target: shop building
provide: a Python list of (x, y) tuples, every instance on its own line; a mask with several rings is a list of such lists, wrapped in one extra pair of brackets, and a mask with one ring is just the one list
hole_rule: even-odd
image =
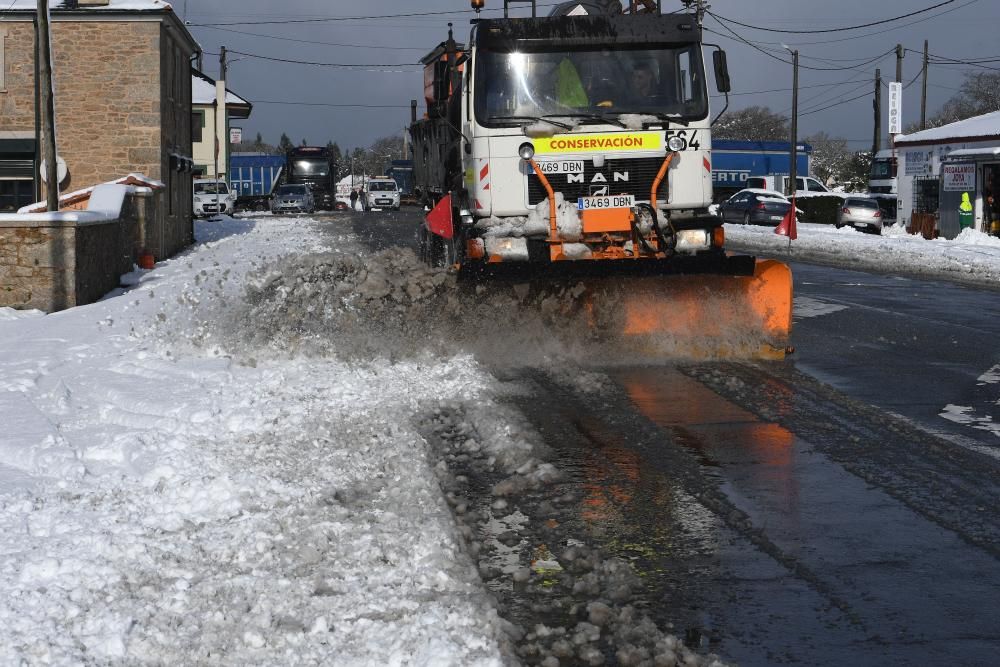
[(964, 193), (968, 195), (973, 208), (972, 225), (978, 231), (1000, 234), (1000, 124), (1000, 111), (974, 117), (947, 125), (897, 137), (899, 220), (912, 228), (933, 228), (940, 237), (953, 238), (960, 233), (963, 225), (960, 209)]

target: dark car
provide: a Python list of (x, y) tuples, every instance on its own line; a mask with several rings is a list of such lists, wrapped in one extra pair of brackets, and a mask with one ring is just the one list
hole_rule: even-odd
[(768, 190), (758, 189), (745, 189), (735, 194), (719, 206), (719, 214), (724, 222), (749, 224), (776, 225), (780, 223), (791, 207), (791, 203), (780, 193)]
[(879, 204), (875, 199), (862, 197), (848, 197), (839, 211), (836, 222), (836, 227), (850, 226), (862, 231), (881, 234), (883, 226), (883, 216)]

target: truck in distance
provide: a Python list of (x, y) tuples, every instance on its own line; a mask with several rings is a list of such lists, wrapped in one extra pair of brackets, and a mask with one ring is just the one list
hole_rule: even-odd
[(326, 147), (312, 146), (298, 146), (289, 150), (286, 155), (286, 163), (283, 180), (284, 184), (299, 184), (304, 185), (311, 191), (317, 209), (330, 210), (334, 209), (337, 187), (336, 189), (335, 166), (332, 154)]

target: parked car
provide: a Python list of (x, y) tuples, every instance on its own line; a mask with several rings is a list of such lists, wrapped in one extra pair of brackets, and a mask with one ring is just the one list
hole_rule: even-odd
[(230, 214), (234, 212), (237, 195), (229, 189), (224, 181), (213, 179), (194, 179), (193, 184), (193, 208), (195, 217), (204, 217), (220, 213)]
[(345, 201), (341, 198), (337, 198), (334, 203), (334, 211), (346, 211), (350, 210), (350, 205), (349, 201)]
[(384, 208), (390, 208), (394, 210), (400, 210), (400, 194), (396, 182), (389, 178), (373, 178), (368, 180), (367, 195), (367, 208), (371, 210), (376, 210)]
[(791, 206), (789, 200), (779, 193), (774, 191), (759, 189), (744, 189), (735, 194), (719, 206), (719, 214), (723, 221), (733, 223), (776, 225), (781, 222)]
[(836, 223), (837, 228), (850, 226), (863, 231), (881, 234), (883, 226), (884, 217), (878, 203), (875, 199), (862, 197), (848, 197), (838, 211)]
[(270, 205), (272, 213), (285, 213), (290, 212), (313, 213), (315, 209), (315, 202), (312, 194), (306, 185), (294, 184), (280, 185), (273, 193)]

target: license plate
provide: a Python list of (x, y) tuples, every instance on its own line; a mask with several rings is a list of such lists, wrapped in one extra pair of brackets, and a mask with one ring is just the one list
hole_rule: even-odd
[(635, 199), (633, 195), (614, 195), (610, 196), (605, 196), (583, 197), (578, 199), (578, 210), (598, 210), (609, 209), (632, 208), (635, 204)]
[(559, 161), (537, 162), (540, 171), (544, 174), (580, 174), (584, 172), (584, 161), (580, 160), (574, 160), (572, 161)]
[(783, 220), (785, 216), (779, 216), (774, 215), (770, 216), (771, 221), (777, 221), (779, 222)]
[(856, 222), (854, 225), (856, 227), (866, 227), (868, 226), (867, 223)]

